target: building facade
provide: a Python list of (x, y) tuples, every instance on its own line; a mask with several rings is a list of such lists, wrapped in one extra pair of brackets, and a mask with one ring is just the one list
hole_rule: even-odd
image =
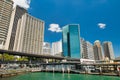
[(88, 59), (94, 60), (94, 55), (93, 44), (88, 41), (86, 42), (87, 44), (87, 49), (88, 55)]
[(44, 42), (43, 45), (43, 53), (41, 54), (46, 55), (51, 55), (51, 48), (50, 43), (46, 42)]
[(10, 21), (12, 11), (13, 3), (11, 0), (0, 0), (0, 49), (4, 49), (5, 47), (6, 40), (7, 38), (8, 32)]
[(94, 54), (92, 42), (91, 44), (89, 41), (85, 41), (82, 37), (81, 40), (81, 50), (82, 58), (85, 59), (89, 59), (94, 60)]
[(63, 40), (62, 38), (63, 42), (62, 40), (63, 52), (63, 56), (73, 58), (81, 58), (81, 54), (80, 51), (81, 53), (80, 48), (80, 28), (78, 24), (69, 24), (71, 25), (67, 25), (63, 27)]
[(52, 55), (58, 56), (62, 56), (62, 41), (60, 40), (61, 41), (53, 42), (52, 45)]
[(5, 49), (8, 50), (13, 50), (14, 46), (15, 46), (15, 42), (16, 34), (18, 26), (16, 25), (19, 25), (21, 22), (22, 16), (26, 13), (28, 12), (25, 10), (25, 9), (18, 6), (17, 6), (13, 9), (11, 17), (10, 24), (8, 31), (7, 40), (6, 39)]
[(103, 42), (104, 56), (109, 58), (111, 61), (111, 59), (115, 59), (114, 53), (113, 49), (112, 42), (108, 41), (104, 41), (106, 42)]
[(94, 48), (94, 56), (95, 60), (103, 60), (102, 49), (101, 44), (99, 40), (96, 40), (94, 43), (93, 50)]
[(88, 59), (88, 54), (87, 43), (83, 38), (79, 39), (81, 40), (81, 54), (83, 59)]
[(44, 33), (44, 21), (43, 21), (32, 16), (27, 13), (25, 13), (19, 21), (17, 27), (15, 39), (14, 46), (13, 50), (16, 51), (24, 52), (26, 53), (41, 54), (43, 53), (43, 48), (42, 50), (43, 45)]

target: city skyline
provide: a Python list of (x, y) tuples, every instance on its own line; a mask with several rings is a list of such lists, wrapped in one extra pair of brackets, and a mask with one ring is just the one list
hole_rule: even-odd
[[(96, 1), (92, 0), (88, 1), (80, 0), (71, 1), (73, 0), (67, 1), (62, 1), (64, 0), (59, 1), (53, 0), (49, 1), (49, 0), (42, 1), (38, 1), (28, 0), (28, 5), (29, 3), (31, 4), (23, 7), (26, 8), (27, 8), (29, 13), (32, 15), (45, 21), (45, 37), (44, 41), (52, 43), (53, 42), (60, 40), (62, 36), (61, 29), (63, 25), (74, 23), (80, 24), (80, 29), (81, 27), (80, 33), (81, 31), (81, 37), (84, 37), (86, 40), (91, 42), (92, 43), (96, 40), (100, 40), (101, 42), (106, 41), (111, 41), (113, 44), (115, 54), (116, 58), (118, 56), (120, 56), (119, 51), (120, 47), (119, 38), (119, 28), (120, 22), (119, 24), (120, 14), (119, 16), (120, 10), (116, 9), (120, 6), (119, 3), (120, 1), (116, 0), (118, 1), (99, 0)], [(18, 0), (13, 0), (17, 2)], [(27, 4), (23, 4), (21, 6), (25, 5)], [(23, 0), (20, 2), (24, 1), (26, 0)], [(61, 33), (58, 33), (59, 32)]]

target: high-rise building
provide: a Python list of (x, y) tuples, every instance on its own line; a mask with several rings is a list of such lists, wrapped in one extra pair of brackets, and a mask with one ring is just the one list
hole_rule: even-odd
[(12, 11), (13, 3), (11, 0), (0, 0), (0, 49), (4, 49), (7, 37), (8, 33), (8, 32), (10, 21)]
[[(23, 15), (28, 12), (25, 10), (25, 9), (18, 6), (17, 6), (13, 9), (11, 17), (10, 24), (8, 31), (7, 40), (6, 39), (5, 49), (8, 50), (13, 50), (14, 46), (15, 46), (15, 42), (16, 34), (18, 26), (17, 25), (21, 24), (21, 20)], [(19, 26), (19, 28), (20, 28), (20, 27)], [(19, 30), (19, 29), (18, 28), (18, 30)]]
[(85, 42), (87, 43), (87, 49), (88, 55), (88, 59), (90, 59), (94, 60), (94, 53), (93, 46), (89, 41)]
[[(5, 44), (4, 49), (9, 50), (22, 52), (31, 53), (38, 54), (42, 54), (43, 48), (42, 50), (43, 45), (44, 33), (44, 21), (43, 21), (32, 16), (28, 14), (26, 10), (18, 6), (17, 5), (15, 9), (13, 9), (10, 21), (10, 25), (8, 29), (7, 27), (8, 31), (6, 37), (6, 42), (3, 44)], [(3, 32), (4, 32), (4, 30), (0, 30)], [(2, 44), (4, 43), (2, 42), (1, 42)]]
[(107, 41), (106, 40), (103, 44), (104, 54), (104, 56), (109, 58), (111, 61), (111, 59), (115, 59), (114, 54), (112, 43), (113, 42)]
[(81, 53), (80, 48), (80, 28), (78, 24), (69, 24), (71, 25), (67, 25), (63, 27), (63, 40), (62, 38), (63, 42), (62, 40), (63, 51), (63, 55), (66, 57), (77, 58), (81, 58), (81, 54), (80, 51)]
[(62, 40), (55, 42), (52, 43), (52, 55), (55, 55), (62, 56)]
[(27, 13), (25, 13), (19, 21), (18, 23), (15, 37), (14, 46), (13, 50), (16, 51), (24, 52), (28, 53), (41, 54), (42, 54), (43, 48), (42, 50), (43, 45), (44, 33), (44, 21), (43, 21), (32, 16)]
[(93, 46), (89, 41), (85, 41), (82, 37), (81, 39), (81, 54), (83, 59), (89, 59), (94, 60), (94, 55)]
[(99, 40), (96, 40), (94, 43), (94, 47), (93, 45), (94, 51), (94, 56), (95, 60), (102, 60), (103, 59), (102, 50), (101, 44)]
[(80, 39), (81, 41), (81, 55), (83, 59), (88, 59), (88, 54), (87, 45), (86, 41), (82, 38)]
[(46, 42), (44, 42), (43, 45), (43, 55), (51, 55), (51, 48), (50, 43)]

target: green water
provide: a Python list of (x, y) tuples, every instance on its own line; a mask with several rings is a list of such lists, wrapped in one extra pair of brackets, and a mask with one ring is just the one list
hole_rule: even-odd
[(30, 73), (26, 74), (13, 77), (7, 78), (3, 78), (1, 79), (0, 77), (0, 80), (120, 80), (120, 77), (108, 76), (104, 76), (94, 75), (90, 75), (76, 74), (69, 74), (55, 73), (46, 73), (42, 72), (40, 73)]

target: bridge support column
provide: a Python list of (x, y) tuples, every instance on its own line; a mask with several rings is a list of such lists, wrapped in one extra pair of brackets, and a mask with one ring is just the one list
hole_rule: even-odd
[(120, 71), (118, 65), (117, 68), (117, 75), (120, 76)]
[(100, 73), (98, 74), (102, 74), (102, 67), (100, 65)]

